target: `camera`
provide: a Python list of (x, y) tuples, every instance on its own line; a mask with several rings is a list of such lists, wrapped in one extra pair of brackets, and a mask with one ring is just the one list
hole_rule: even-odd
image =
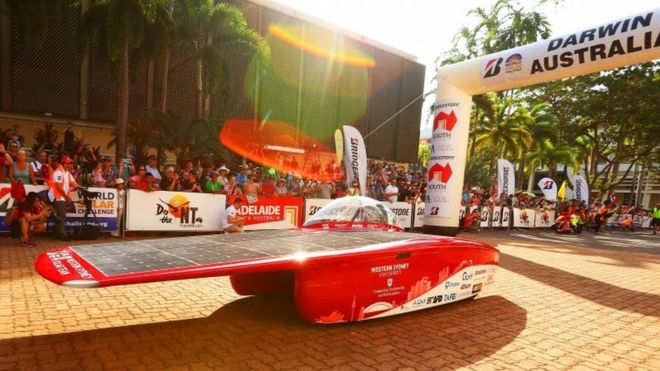
[(79, 188), (79, 195), (85, 200), (89, 200), (93, 199), (98, 198), (102, 195), (101, 194), (100, 192), (94, 192), (87, 190), (89, 189), (84, 188), (80, 187), (82, 188)]

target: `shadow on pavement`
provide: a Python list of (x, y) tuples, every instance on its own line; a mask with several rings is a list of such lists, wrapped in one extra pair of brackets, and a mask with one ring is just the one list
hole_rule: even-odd
[(0, 369), (73, 369), (130, 368), (145, 366), (149, 369), (177, 366), (208, 367), (215, 369), (263, 369), (275, 364), (279, 368), (321, 368), (336, 367), (350, 369), (369, 367), (391, 369), (406, 366), (418, 369), (456, 368), (469, 365), (490, 355), (511, 342), (524, 330), (528, 316), (524, 309), (501, 297), (492, 296), (472, 301), (461, 302), (399, 316), (359, 323), (334, 325), (314, 325), (305, 323), (297, 318), (293, 299), (278, 297), (252, 297), (241, 299), (224, 306), (207, 318), (23, 338), (0, 341)]
[[(651, 316), (660, 317), (660, 296), (652, 294), (623, 288), (562, 270), (537, 263), (507, 254), (501, 254), (500, 259), (501, 267), (542, 283), (591, 301), (600, 305), (623, 311), (631, 312)], [(625, 283), (626, 277), (621, 275), (621, 281)]]

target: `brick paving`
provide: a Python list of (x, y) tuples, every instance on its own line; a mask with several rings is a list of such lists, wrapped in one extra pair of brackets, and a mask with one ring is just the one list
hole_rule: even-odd
[(38, 252), (58, 246), (58, 242), (45, 238), (37, 239), (38, 248), (21, 248), (5, 237), (0, 237), (0, 370), (194, 369), (269, 369), (406, 370), (451, 369), (497, 370), (501, 369), (660, 370), (660, 237), (641, 233), (570, 236), (559, 236), (546, 232), (489, 231), (461, 236), (481, 240), (497, 246), (503, 254), (494, 289), (485, 297), (469, 302), (461, 302), (399, 316), (353, 324), (321, 326), (304, 323), (297, 318), (291, 297), (238, 297), (225, 277), (84, 290), (59, 287), (40, 278), (31, 267)]

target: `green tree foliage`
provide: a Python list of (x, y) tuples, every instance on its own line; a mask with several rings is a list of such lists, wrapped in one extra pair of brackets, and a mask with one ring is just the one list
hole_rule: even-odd
[(551, 103), (552, 109), (559, 119), (558, 132), (558, 140), (561, 146), (576, 149), (577, 158), (584, 168), (590, 187), (600, 190), (601, 196), (610, 193), (627, 176), (635, 164), (643, 165), (647, 168), (656, 170), (660, 159), (660, 111), (657, 106), (660, 99), (660, 62), (656, 61), (546, 84), (534, 90), (532, 99)]

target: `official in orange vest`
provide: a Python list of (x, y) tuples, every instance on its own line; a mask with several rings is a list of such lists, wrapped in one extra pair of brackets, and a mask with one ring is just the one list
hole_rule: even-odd
[(80, 186), (75, 181), (71, 173), (73, 169), (73, 161), (68, 155), (63, 155), (60, 160), (60, 164), (54, 164), (55, 168), (50, 177), (49, 190), (49, 197), (55, 208), (56, 220), (56, 228), (55, 232), (57, 237), (66, 241), (71, 240), (65, 229), (66, 221), (66, 207), (67, 203), (73, 203), (69, 193)]

